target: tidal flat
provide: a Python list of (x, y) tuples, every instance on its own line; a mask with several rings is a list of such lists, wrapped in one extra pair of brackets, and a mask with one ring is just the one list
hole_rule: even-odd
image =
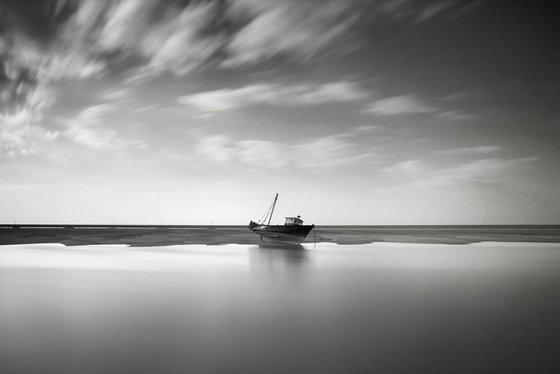
[[(136, 247), (193, 244), (222, 245), (227, 244), (261, 244), (261, 240), (245, 226), (138, 225), (18, 225), (0, 225), (0, 245), (13, 244), (46, 243), (61, 243), (68, 246), (100, 244), (122, 244)], [(488, 241), (513, 242), (552, 242), (560, 243), (560, 225), (463, 225), (369, 226), (315, 226), (306, 239), (304, 243), (366, 244), (377, 242), (421, 243), (442, 244), (464, 244)]]
[(267, 373), (374, 373), (556, 373), (560, 367), (560, 298), (560, 243), (486, 242), (467, 244), (438, 244), (376, 242), (368, 244), (305, 243), (297, 248), (250, 244), (143, 246), (108, 244), (65, 246), (59, 243), (32, 243), (0, 246), (0, 371), (4, 373), (186, 373), (258, 372)]

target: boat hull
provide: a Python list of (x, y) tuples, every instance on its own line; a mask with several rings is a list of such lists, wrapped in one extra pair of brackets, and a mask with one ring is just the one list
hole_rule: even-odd
[(249, 225), (249, 229), (261, 237), (261, 240), (266, 240), (284, 243), (298, 244), (304, 241), (308, 234), (314, 227), (314, 225), (282, 225), (284, 226), (276, 225), (262, 225), (251, 221)]

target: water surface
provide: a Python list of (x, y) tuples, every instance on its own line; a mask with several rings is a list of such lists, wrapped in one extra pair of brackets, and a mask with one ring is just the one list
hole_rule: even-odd
[(134, 248), (112, 245), (65, 247), (59, 244), (33, 244), (0, 246), (0, 371), (4, 373), (105, 373), (134, 372), (199, 373), (245, 372), (405, 373), (556, 373), (560, 367), (560, 244), (532, 243), (483, 243), (462, 245), (376, 243), (365, 245), (307, 244), (298, 248), (261, 247), (254, 245), (188, 245)]

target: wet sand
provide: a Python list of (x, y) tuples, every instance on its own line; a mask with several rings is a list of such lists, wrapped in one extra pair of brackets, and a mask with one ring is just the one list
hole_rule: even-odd
[[(261, 244), (260, 238), (245, 226), (86, 226), (74, 225), (70, 228), (61, 226), (18, 225), (16, 229), (11, 225), (1, 225), (0, 230), (0, 245), (36, 243), (62, 243), (68, 246), (99, 244), (123, 244), (133, 246), (162, 246), (188, 244), (220, 245), (225, 244)], [(366, 244), (376, 242), (426, 243), (439, 244), (465, 244), (486, 241), (513, 242), (553, 242), (560, 243), (560, 225), (504, 225), (466, 226), (317, 226), (308, 236), (305, 243), (328, 242), (340, 244)]]
[(121, 245), (67, 246), (57, 244), (0, 245), (0, 373), (235, 373), (557, 373), (560, 366), (560, 243), (515, 243), (487, 242), (464, 245), (377, 243), (365, 245), (305, 244), (296, 248), (250, 245), (192, 245), (129, 247)]

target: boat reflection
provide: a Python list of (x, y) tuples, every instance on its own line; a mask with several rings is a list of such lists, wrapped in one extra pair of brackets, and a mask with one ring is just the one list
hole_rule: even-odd
[(264, 243), (256, 246), (249, 247), (249, 254), (250, 266), (252, 270), (265, 271), (273, 273), (295, 272), (299, 272), (309, 264), (311, 260), (311, 256), (310, 251), (305, 249), (302, 245), (298, 244), (270, 243)]
[(273, 242), (265, 242), (267, 243), (262, 243), (258, 245), (259, 248), (264, 250), (267, 249), (272, 250), (305, 251), (305, 248), (300, 244), (289, 243)]

